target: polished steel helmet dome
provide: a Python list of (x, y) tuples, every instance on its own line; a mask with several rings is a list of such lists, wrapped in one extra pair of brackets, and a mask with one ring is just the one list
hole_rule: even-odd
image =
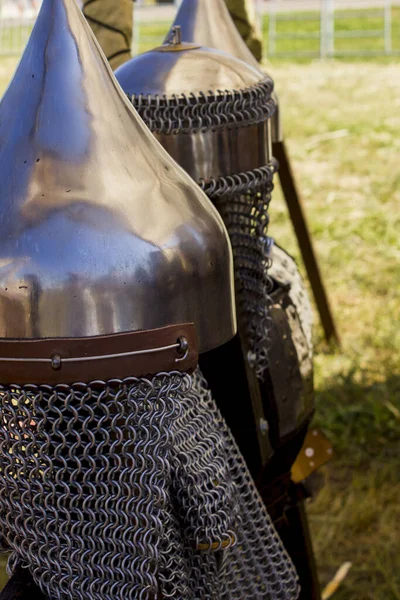
[(271, 161), (270, 121), (275, 109), (275, 104), (272, 98), (273, 81), (256, 68), (238, 59), (220, 51), (190, 43), (182, 43), (178, 26), (167, 44), (134, 58), (120, 67), (116, 72), (117, 79), (139, 113), (151, 130), (174, 159), (197, 181), (220, 177), (264, 167)]
[(185, 322), (195, 322), (202, 352), (229, 340), (235, 331), (235, 317), (231, 249), (223, 222), (204, 194), (168, 155), (146, 128), (123, 94), (75, 0), (44, 0), (36, 25), (14, 78), (0, 103), (0, 169), (2, 181), (0, 196), (0, 338), (83, 337), (149, 329)]
[(153, 50), (137, 56), (120, 67), (116, 72), (117, 78), (126, 93), (131, 96), (144, 95), (173, 97), (188, 94), (199, 96), (237, 90), (245, 90), (259, 84), (263, 77), (258, 70), (245, 63), (217, 50), (187, 43), (182, 43), (178, 41), (166, 44)]
[[(181, 4), (171, 30), (166, 39), (170, 38), (173, 27), (179, 26), (181, 30), (182, 40), (186, 42), (190, 42), (217, 49), (227, 53), (248, 63), (261, 72), (259, 64), (242, 38), (228, 10), (225, 0), (183, 0)], [(277, 107), (272, 119), (272, 141), (280, 141), (282, 136), (279, 106), (275, 91), (274, 94)]]

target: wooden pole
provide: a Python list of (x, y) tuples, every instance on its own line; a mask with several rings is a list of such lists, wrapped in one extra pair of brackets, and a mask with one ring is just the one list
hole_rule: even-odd
[(278, 160), (280, 167), (278, 172), (282, 189), (301, 252), (314, 297), (326, 338), (328, 342), (333, 341), (340, 342), (333, 315), (316, 256), (305, 214), (297, 187), (287, 151), (284, 141), (278, 141), (273, 143), (273, 155)]
[(299, 600), (321, 600), (321, 589), (318, 577), (315, 558), (304, 501), (301, 500), (294, 503), (286, 512), (286, 518), (289, 525), (288, 530), (289, 534), (289, 538), (283, 540), (295, 566), (299, 576), (299, 581), (301, 588), (301, 592)]

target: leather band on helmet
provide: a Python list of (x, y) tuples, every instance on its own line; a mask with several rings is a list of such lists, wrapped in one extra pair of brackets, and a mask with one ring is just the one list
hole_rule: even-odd
[(196, 366), (198, 357), (196, 332), (193, 324), (182, 324), (151, 330), (82, 338), (63, 338), (32, 340), (0, 340), (0, 380), (2, 384), (19, 384), (28, 381), (32, 384), (66, 384), (78, 381), (93, 381), (97, 379), (105, 380), (117, 378), (138, 377), (165, 371), (192, 372)]

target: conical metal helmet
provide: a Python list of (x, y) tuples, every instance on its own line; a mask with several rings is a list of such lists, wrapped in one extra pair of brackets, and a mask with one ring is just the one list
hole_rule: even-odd
[(86, 337), (157, 328), (177, 323), (193, 322), (197, 328), (201, 352), (226, 342), (235, 333), (235, 317), (231, 249), (223, 222), (206, 197), (157, 142), (134, 111), (119, 87), (75, 0), (44, 0), (36, 25), (17, 71), (0, 104), (1, 237), (0, 338)]
[[(308, 295), (295, 262), (286, 252), (274, 244), (270, 253), (272, 263), (269, 274), (271, 280), (269, 345), (271, 358), (270, 385), (273, 398), (271, 403), (277, 407), (279, 438), (283, 439), (301, 427), (309, 420), (314, 408), (313, 374), (312, 314)], [(170, 38), (174, 27), (180, 27), (182, 41), (211, 47), (230, 54), (244, 61), (262, 73), (260, 66), (240, 35), (229, 12), (225, 0), (183, 0), (166, 40)], [(282, 130), (277, 96), (274, 90), (276, 109), (271, 121), (273, 142), (282, 140)], [(290, 366), (287, 360), (281, 358), (285, 355), (290, 358)], [(286, 310), (287, 316), (282, 316)]]
[(213, 49), (181, 41), (180, 29), (176, 27), (169, 43), (132, 59), (116, 70), (116, 77), (142, 118), (169, 153), (196, 181), (213, 179), (265, 167), (271, 160), (271, 145), (270, 122), (276, 106), (272, 98), (273, 81), (257, 69), (236, 58)]
[(201, 185), (222, 216), (229, 232), (234, 252), (238, 307), (248, 328), (249, 350), (252, 364), (259, 363), (259, 374), (267, 368), (267, 352), (265, 337), (268, 321), (265, 300), (270, 284), (267, 273), (270, 260), (268, 253), (270, 242), (267, 235), (268, 211), (275, 165), (271, 155), (270, 121), (275, 109), (272, 80), (252, 66), (223, 52), (181, 41), (180, 28), (176, 27), (169, 43), (128, 61), (116, 71), (117, 78), (139, 113), (156, 137), (181, 166)]
[[(225, 0), (183, 0), (181, 4), (171, 29), (166, 39), (170, 38), (173, 27), (179, 26), (181, 30), (182, 40), (223, 51), (244, 61), (261, 71), (258, 62), (242, 38), (228, 10)], [(279, 105), (275, 91), (274, 96), (276, 103), (276, 110), (272, 119), (272, 142), (280, 141), (282, 137), (282, 128), (280, 118)]]
[(174, 26), (180, 26), (182, 39), (185, 42), (190, 42), (217, 49), (240, 59), (258, 69), (258, 62), (242, 38), (229, 12), (225, 0), (183, 0), (180, 6), (173, 24), (166, 40), (170, 38)]

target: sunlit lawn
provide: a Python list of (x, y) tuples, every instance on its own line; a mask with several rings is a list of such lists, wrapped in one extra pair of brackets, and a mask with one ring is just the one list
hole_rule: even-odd
[[(339, 600), (400, 600), (400, 334), (399, 330), (400, 292), (400, 61), (371, 59), (367, 62), (338, 61), (297, 63), (277, 61), (267, 67), (275, 79), (281, 102), (286, 136), (342, 340), (342, 350), (331, 351), (325, 344), (318, 325), (316, 332), (316, 377), (318, 408), (317, 422), (330, 437), (336, 448), (337, 458), (325, 471), (326, 485), (309, 508), (322, 581), (326, 583), (344, 561), (352, 561), (353, 568), (335, 598)], [(297, 245), (278, 188), (271, 206), (271, 235), (298, 257)], [(4, 88), (16, 64), (16, 58), (0, 60), (0, 87)], [(148, 31), (152, 41), (150, 47), (161, 40), (169, 24), (163, 24)]]
[[(342, 54), (364, 52), (369, 55), (379, 53), (384, 54), (385, 48), (383, 31), (384, 27), (383, 10), (377, 8), (365, 10), (342, 10), (336, 12), (335, 27), (335, 52)], [(296, 13), (298, 20), (293, 19), (291, 15), (285, 15), (277, 20), (276, 32), (278, 36), (284, 36), (276, 41), (276, 53), (291, 53), (298, 52), (319, 54), (320, 13), (315, 12), (309, 13)], [(391, 12), (392, 22), (392, 46), (394, 50), (400, 53), (400, 7), (393, 7)], [(268, 17), (265, 17), (265, 31), (268, 31)], [(287, 37), (294, 34), (298, 35), (298, 39)]]
[[(368, 63), (317, 62), (306, 65), (277, 64), (270, 67), (280, 94), (286, 135), (342, 339), (342, 351), (330, 352), (317, 329), (316, 356), (318, 409), (317, 422), (330, 436), (336, 448), (338, 459), (326, 470), (327, 484), (310, 508), (314, 538), (323, 582), (327, 581), (344, 560), (353, 562), (353, 568), (342, 588), (335, 596), (338, 600), (398, 600), (400, 596), (400, 335), (399, 327), (400, 293), (400, 62), (384, 64)], [(297, 255), (297, 248), (278, 189), (273, 204), (271, 230), (278, 240)]]

